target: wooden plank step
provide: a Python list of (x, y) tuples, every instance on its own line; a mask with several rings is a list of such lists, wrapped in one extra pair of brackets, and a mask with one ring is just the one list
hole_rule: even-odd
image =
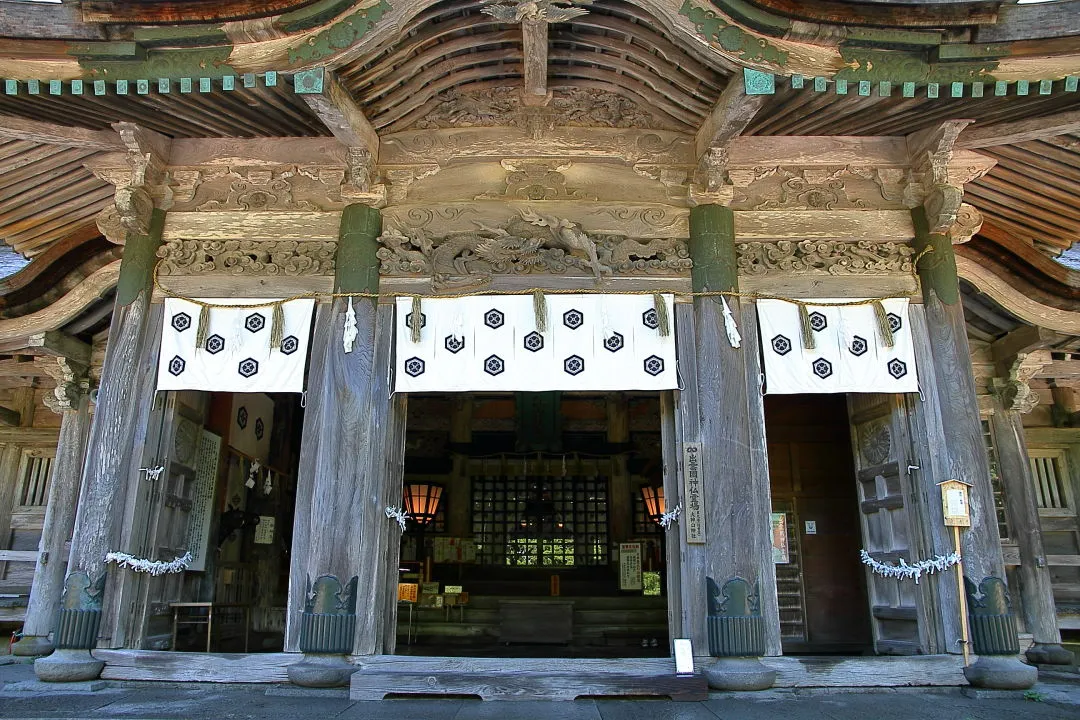
[(531, 659), (376, 656), (362, 660), (362, 670), (352, 675), (350, 697), (354, 700), (380, 700), (390, 695), (476, 695), (485, 700), (571, 700), (584, 696), (664, 696), (681, 701), (698, 701), (707, 699), (708, 688), (705, 676), (675, 677), (674, 663), (670, 658), (610, 660), (557, 658)]
[(916, 686), (961, 686), (967, 684), (963, 671), (963, 660), (959, 655), (926, 655), (920, 656), (848, 657), (762, 657), (763, 664), (778, 671), (774, 687), (893, 687)]

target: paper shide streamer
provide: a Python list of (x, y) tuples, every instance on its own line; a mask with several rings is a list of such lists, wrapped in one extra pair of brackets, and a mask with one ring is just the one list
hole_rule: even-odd
[(135, 572), (147, 573), (154, 576), (184, 572), (193, 559), (190, 551), (170, 561), (153, 561), (148, 559), (135, 557), (127, 553), (117, 552), (108, 552), (105, 559), (105, 563), (115, 563), (122, 568), (128, 568)]
[(345, 353), (352, 353), (355, 341), (358, 335), (358, 331), (355, 311), (354, 310), (352, 297), (348, 297), (348, 305), (345, 317), (343, 336), (343, 347)]
[(734, 349), (740, 348), (742, 339), (735, 320), (726, 298), (721, 296), (725, 329), (730, 345)]
[(669, 528), (673, 523), (677, 521), (681, 514), (681, 504), (679, 504), (671, 511), (662, 513), (659, 520), (659, 525), (665, 529)]
[(903, 558), (899, 558), (899, 565), (891, 565), (874, 560), (865, 550), (860, 550), (861, 561), (875, 573), (887, 578), (906, 579), (914, 579), (917, 585), (922, 576), (939, 572), (943, 572), (961, 561), (961, 557), (957, 552), (952, 552), (945, 555), (938, 555), (933, 558), (908, 564)]
[(392, 519), (396, 521), (403, 532), (406, 528), (406, 522), (410, 516), (402, 509), (396, 506), (388, 506), (383, 510), (388, 519)]

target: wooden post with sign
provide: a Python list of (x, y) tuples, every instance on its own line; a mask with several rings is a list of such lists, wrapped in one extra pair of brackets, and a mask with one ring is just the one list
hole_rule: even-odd
[(962, 559), (956, 564), (957, 572), (961, 621), (961, 642), (965, 668), (969, 665), (969, 646), (968, 611), (964, 584), (963, 561), (961, 555), (960, 528), (971, 526), (968, 499), (968, 485), (962, 481), (951, 479), (938, 484), (941, 488), (944, 521), (945, 527), (952, 527), (955, 553)]

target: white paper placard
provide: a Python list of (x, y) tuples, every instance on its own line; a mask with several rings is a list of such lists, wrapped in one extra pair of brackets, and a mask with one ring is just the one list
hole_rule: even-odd
[(397, 300), (395, 390), (399, 392), (540, 391), (603, 390), (661, 390), (677, 388), (673, 296), (663, 295), (671, 332), (661, 336), (659, 318), (651, 295), (549, 295), (544, 298), (547, 318), (545, 331), (538, 331), (533, 296), (490, 296), (423, 299), (420, 312), (420, 340), (414, 343), (411, 332), (412, 300), (404, 297)]
[(705, 530), (704, 491), (701, 457), (701, 443), (697, 442), (683, 443), (683, 461), (684, 503), (682, 523), (686, 529), (686, 542), (692, 544), (705, 544)]
[(635, 591), (640, 591), (642, 587), (641, 569), (642, 565), (641, 543), (619, 543), (619, 558), (620, 590)]
[(693, 675), (694, 671), (694, 667), (692, 645), (690, 639), (674, 639), (673, 643), (676, 665), (676, 676), (682, 676)]
[[(778, 300), (758, 300), (757, 305), (767, 394), (872, 392), (877, 393), (902, 393), (919, 391), (906, 297), (882, 300), (895, 344), (890, 348), (883, 343), (873, 305), (861, 305), (840, 307), (811, 305), (807, 307), (810, 331), (814, 339), (814, 348), (804, 347), (798, 305)], [(820, 302), (850, 302), (852, 299), (824, 300)]]
[(254, 536), (254, 543), (259, 544), (273, 544), (275, 525), (275, 516), (260, 516), (260, 521), (256, 526)]
[(220, 436), (202, 429), (195, 460), (195, 478), (192, 505), (188, 520), (187, 549), (193, 557), (187, 568), (191, 571), (204, 571), (208, 547), (211, 515), (213, 511), (218, 467), (222, 440)]

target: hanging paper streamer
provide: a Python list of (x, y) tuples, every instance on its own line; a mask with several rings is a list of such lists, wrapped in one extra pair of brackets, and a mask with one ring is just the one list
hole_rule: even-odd
[[(547, 331), (538, 331), (535, 298), (531, 295), (425, 298), (420, 311), (409, 298), (397, 299), (395, 391), (405, 392), (625, 390), (663, 390), (677, 387), (674, 334), (662, 335), (663, 317), (673, 318), (671, 295), (661, 296), (658, 302), (665, 312), (659, 314), (652, 295), (609, 295), (547, 294), (544, 298)], [(412, 340), (418, 330), (419, 341)]]
[(247, 480), (245, 482), (245, 486), (249, 489), (254, 489), (261, 465), (258, 460), (253, 460), (249, 468)]
[[(845, 306), (815, 305), (803, 306), (777, 300), (757, 300), (767, 394), (868, 392), (883, 393), (918, 392), (918, 384), (913, 344), (911, 340), (907, 298), (894, 298), (881, 301), (894, 344), (889, 348), (879, 330), (878, 314), (872, 302)], [(807, 331), (815, 341), (809, 347), (802, 337)], [(821, 300), (825, 303), (846, 301)]]
[(343, 347), (345, 353), (351, 353), (356, 339), (358, 335), (358, 331), (355, 312), (353, 306), (353, 299), (349, 296), (347, 310), (345, 316), (343, 338)]
[(143, 558), (138, 558), (127, 553), (115, 552), (108, 552), (105, 559), (105, 563), (116, 563), (119, 567), (131, 569), (136, 572), (148, 573), (153, 576), (183, 572), (191, 562), (192, 556), (190, 551), (171, 561), (153, 561)]
[(272, 472), (268, 470), (265, 477), (263, 491), (264, 495), (268, 495), (272, 493), (273, 487), (273, 476)]
[(410, 516), (403, 510), (395, 506), (387, 506), (384, 510), (386, 518), (395, 520), (399, 525), (400, 529), (404, 532), (406, 528), (406, 522)]
[(723, 308), (723, 315), (725, 326), (725, 330), (731, 347), (737, 349), (741, 347), (741, 342), (742, 338), (726, 297), (721, 296)]
[(677, 521), (681, 513), (681, 504), (679, 504), (671, 511), (662, 513), (659, 520), (659, 524), (662, 528), (666, 529), (670, 527), (672, 523)]
[[(214, 308), (208, 312), (197, 304), (176, 298), (165, 298), (157, 390), (193, 390), (235, 392), (302, 392), (314, 301), (303, 299), (258, 307)], [(239, 305), (257, 305), (267, 301), (239, 299), (230, 302)], [(204, 335), (203, 343), (197, 343), (197, 335)]]
[(899, 558), (899, 565), (890, 565), (874, 560), (864, 549), (859, 551), (862, 563), (870, 567), (873, 572), (887, 578), (904, 579), (914, 579), (917, 585), (922, 575), (942, 572), (961, 562), (961, 556), (954, 552), (944, 555), (938, 555), (931, 559), (910, 563), (905, 562), (903, 558)]

